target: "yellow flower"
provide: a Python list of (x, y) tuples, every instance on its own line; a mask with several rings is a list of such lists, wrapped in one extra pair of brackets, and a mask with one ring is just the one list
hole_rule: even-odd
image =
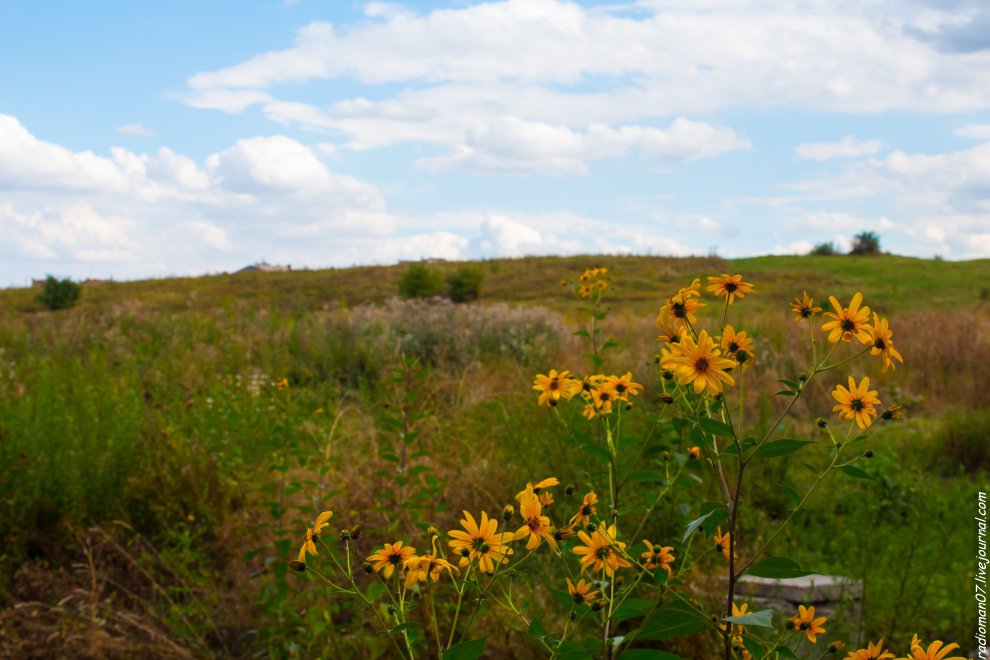
[(720, 348), (724, 351), (726, 357), (731, 357), (735, 360), (735, 355), (740, 351), (745, 351), (751, 355), (753, 354), (753, 338), (747, 337), (745, 331), (736, 332), (731, 325), (726, 325), (720, 338)]
[(945, 657), (952, 651), (959, 648), (958, 644), (954, 643), (944, 646), (942, 641), (937, 640), (931, 643), (926, 650), (921, 643), (916, 634), (912, 642), (912, 647), (910, 653), (904, 660), (966, 660), (963, 656)]
[(715, 347), (706, 330), (702, 330), (696, 341), (688, 335), (683, 335), (679, 343), (670, 345), (670, 353), (664, 350), (660, 365), (676, 374), (680, 385), (693, 384), (695, 393), (699, 394), (706, 389), (713, 396), (723, 390), (723, 382), (734, 386), (734, 380), (725, 370), (737, 366), (735, 361), (720, 356), (720, 350)]
[(515, 499), (521, 502), (523, 498), (529, 495), (539, 494), (545, 489), (559, 485), (559, 480), (553, 476), (533, 484), (532, 482), (528, 482), (526, 488), (515, 495)]
[(403, 569), (405, 573), (405, 588), (410, 588), (417, 582), (437, 583), (445, 570), (454, 580), (454, 573), (459, 573), (459, 569), (438, 555), (436, 545), (436, 537), (434, 537), (432, 553), (428, 555), (415, 556), (411, 557), (404, 562)]
[(543, 507), (550, 507), (554, 502), (553, 494), (547, 490), (539, 492), (538, 496), (540, 502)]
[(883, 373), (889, 368), (897, 369), (891, 357), (903, 364), (903, 359), (899, 352), (894, 348), (892, 338), (892, 331), (889, 329), (887, 320), (881, 318), (875, 313), (873, 313), (874, 325), (868, 329), (870, 337), (869, 343), (872, 347), (869, 353), (873, 356), (880, 356), (883, 363)]
[(276, 385), (276, 389), (281, 390), (287, 389), (289, 385), (288, 378), (282, 378), (277, 381), (275, 385)]
[(529, 539), (525, 547), (529, 550), (534, 550), (545, 540), (556, 552), (557, 544), (552, 534), (553, 528), (548, 517), (542, 515), (542, 507), (538, 497), (530, 491), (521, 499), (520, 512), (525, 524), (514, 534), (514, 540), (521, 540), (528, 535)]
[(867, 648), (849, 652), (844, 660), (889, 660), (895, 657), (893, 653), (883, 649), (883, 639), (876, 643), (869, 642)]
[(477, 559), (479, 563), (479, 569), (484, 573), (490, 574), (494, 573), (495, 562), (508, 563), (507, 555), (512, 554), (512, 550), (507, 547), (513, 537), (513, 533), (497, 533), (497, 520), (489, 518), (486, 512), (481, 513), (480, 525), (469, 512), (463, 510), (464, 518), (460, 522), (466, 531), (452, 530), (447, 534), (453, 538), (449, 543), (452, 549), (459, 554), (461, 558), (459, 562), (460, 566), (467, 566), (471, 560)]
[(710, 276), (707, 278), (710, 283), (706, 290), (720, 297), (726, 297), (728, 304), (732, 305), (736, 296), (740, 299), (744, 298), (746, 293), (752, 293), (754, 286), (750, 283), (744, 282), (741, 274), (733, 275), (723, 274), (719, 277)]
[(320, 513), (317, 517), (313, 527), (306, 530), (304, 541), (298, 555), (298, 562), (305, 563), (307, 553), (316, 557), (317, 553), (315, 542), (322, 529), (330, 525), (328, 521), (333, 517), (333, 512), (328, 510)]
[(724, 554), (727, 559), (730, 557), (731, 535), (728, 531), (722, 534), (720, 526), (718, 527), (714, 536), (715, 546), (716, 550)]
[(815, 618), (815, 608), (800, 605), (798, 614), (790, 620), (791, 627), (795, 630), (805, 634), (810, 643), (815, 644), (817, 641), (817, 634), (826, 632), (822, 625), (828, 618), (822, 617)]
[(602, 415), (611, 413), (613, 402), (619, 398), (613, 387), (610, 383), (605, 382), (593, 389), (591, 393), (591, 405), (594, 411), (592, 415), (588, 416), (586, 406), (585, 416), (591, 419), (595, 413)]
[(670, 566), (676, 559), (672, 553), (673, 547), (667, 546), (653, 545), (648, 539), (643, 541), (648, 546), (648, 551), (641, 554), (641, 562), (644, 567), (650, 570), (654, 570), (660, 568), (666, 571), (669, 577), (672, 573)]
[(822, 308), (814, 306), (814, 300), (808, 296), (807, 292), (803, 291), (803, 298), (796, 298), (791, 304), (791, 308), (796, 315), (795, 322), (800, 322), (806, 319), (810, 319), (815, 314), (823, 310)]
[(580, 382), (569, 377), (569, 371), (564, 370), (559, 373), (552, 368), (547, 375), (539, 374), (535, 376), (533, 389), (541, 392), (538, 401), (538, 405), (547, 405), (552, 407), (557, 405), (561, 397), (568, 400), (581, 390)]
[(589, 567), (596, 571), (604, 570), (607, 576), (611, 576), (619, 567), (631, 567), (630, 563), (618, 554), (625, 549), (626, 544), (618, 541), (615, 536), (616, 532), (615, 525), (607, 527), (603, 521), (590, 536), (585, 531), (578, 531), (578, 537), (585, 545), (574, 546), (572, 552), (581, 556), (580, 563), (583, 571)]
[(591, 516), (596, 514), (596, 509), (594, 505), (598, 503), (598, 498), (595, 492), (591, 491), (585, 495), (580, 510), (570, 520), (568, 525), (573, 526), (577, 525), (582, 526), (589, 522)]
[[(732, 616), (740, 616), (746, 614), (748, 610), (748, 603), (744, 603), (741, 608), (733, 601), (732, 608)], [(743, 635), (744, 626), (738, 623), (735, 628), (735, 635)], [(728, 626), (727, 622), (720, 625), (723, 631), (727, 630)]]
[(696, 446), (688, 448), (687, 452), (689, 460), (698, 460), (700, 457), (700, 447)]
[(829, 332), (828, 342), (835, 343), (841, 340), (847, 342), (854, 337), (863, 343), (868, 344), (870, 340), (868, 320), (869, 321), (870, 308), (866, 306), (860, 307), (863, 297), (861, 292), (857, 292), (853, 297), (848, 308), (843, 308), (834, 296), (828, 297), (836, 313), (825, 312), (825, 316), (834, 319), (821, 325), (822, 332)]
[(674, 316), (669, 305), (664, 305), (660, 310), (655, 323), (658, 332), (657, 341), (663, 343), (677, 343), (680, 339), (681, 325)]
[(877, 396), (877, 391), (868, 391), (869, 383), (869, 377), (864, 377), (858, 386), (853, 378), (849, 376), (849, 390), (838, 384), (832, 394), (839, 403), (833, 407), (833, 412), (838, 412), (843, 419), (850, 420), (855, 420), (860, 429), (867, 429), (873, 421), (869, 418), (878, 416), (874, 406), (881, 403)]
[(384, 548), (378, 550), (374, 553), (366, 558), (366, 561), (371, 564), (375, 572), (383, 572), (385, 579), (390, 578), (395, 571), (396, 567), (403, 566), (408, 559), (415, 555), (416, 550), (412, 547), (403, 547), (403, 541), (397, 541), (392, 544), (388, 543), (384, 544)]
[(593, 583), (585, 581), (582, 577), (576, 584), (571, 582), (570, 578), (567, 578), (568, 590), (575, 604), (590, 604), (598, 593), (598, 591), (591, 591)]
[(628, 396), (636, 396), (642, 391), (643, 387), (641, 384), (632, 381), (632, 372), (628, 372), (620, 377), (614, 375), (609, 377), (607, 381), (609, 385), (619, 399), (628, 401)]

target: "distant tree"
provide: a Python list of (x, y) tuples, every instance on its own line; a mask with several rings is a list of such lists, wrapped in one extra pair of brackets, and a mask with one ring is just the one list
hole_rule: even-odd
[(42, 290), (37, 299), (50, 310), (57, 310), (69, 308), (75, 305), (81, 294), (81, 286), (77, 283), (68, 278), (60, 280), (49, 274), (46, 279)]
[(481, 269), (476, 266), (460, 266), (456, 272), (448, 275), (446, 279), (447, 283), (447, 294), (454, 303), (463, 303), (473, 301), (479, 298), (484, 275)]
[(852, 247), (849, 254), (854, 255), (876, 255), (880, 254), (880, 236), (874, 232), (864, 231), (854, 236)]
[(416, 263), (409, 266), (399, 279), (398, 292), (401, 298), (426, 298), (439, 295), (444, 291), (444, 279), (442, 273), (433, 269), (422, 263)]
[(830, 242), (823, 242), (815, 245), (809, 254), (819, 256), (831, 256), (837, 253), (834, 243)]

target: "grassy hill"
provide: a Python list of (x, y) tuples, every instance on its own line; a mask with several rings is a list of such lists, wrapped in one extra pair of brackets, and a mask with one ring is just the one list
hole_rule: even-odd
[[(498, 509), (527, 481), (553, 475), (580, 488), (590, 480), (587, 455), (562, 437), (557, 420), (535, 405), (532, 376), (552, 368), (591, 371), (578, 331), (588, 318), (571, 286), (585, 267), (608, 267), (611, 278), (603, 333), (619, 345), (605, 356), (607, 372), (632, 371), (645, 386), (643, 409), (659, 405), (654, 318), (665, 297), (696, 277), (740, 272), (757, 290), (732, 309), (734, 323), (757, 337), (757, 358), (744, 402), (746, 419), (765, 422), (776, 412), (772, 381), (796, 377), (807, 359), (800, 344), (808, 331), (792, 322), (788, 302), (806, 290), (821, 304), (831, 293), (846, 302), (857, 290), (890, 321), (906, 364), (884, 374), (875, 363), (866, 367), (885, 404), (896, 401), (907, 407), (907, 420), (877, 433), (871, 481), (841, 478), (810, 501), (812, 512), (780, 539), (781, 551), (818, 570), (868, 579), (864, 618), (831, 626), (835, 636), (969, 638), (962, 569), (932, 570), (963, 565), (973, 550), (966, 528), (975, 483), (986, 484), (990, 345), (990, 260), (951, 262), (895, 257), (764, 257), (739, 259), (599, 257), (496, 259), (477, 264), (486, 274), (480, 302), (468, 305), (393, 300), (404, 266), (210, 276), (88, 285), (77, 308), (55, 313), (43, 311), (32, 289), (0, 290), (0, 606), (0, 643), (27, 655), (89, 646), (95, 655), (372, 654), (381, 650), (367, 617), (287, 573), (286, 566), (312, 513), (332, 505), (342, 523), (358, 520), (368, 532), (358, 548), (369, 553), (382, 539), (422, 530), (429, 522), (450, 530), (458, 507)], [(783, 516), (788, 504), (778, 484), (804, 485), (809, 476), (801, 465), (778, 462), (761, 472), (743, 525), (755, 532)], [(789, 433), (815, 438), (814, 418), (831, 414), (830, 384), (821, 383), (801, 401)], [(695, 504), (684, 501), (658, 511), (649, 521), (657, 536), (678, 537)], [(415, 476), (396, 478), (395, 464), (406, 455), (395, 424), (413, 426)], [(507, 621), (490, 612), (484, 622), (520, 654), (528, 647)], [(710, 298), (702, 315), (716, 321), (722, 309)], [(668, 438), (649, 459), (680, 447)], [(462, 264), (443, 263), (432, 266), (447, 274)], [(646, 489), (632, 498), (631, 508), (650, 496)]]

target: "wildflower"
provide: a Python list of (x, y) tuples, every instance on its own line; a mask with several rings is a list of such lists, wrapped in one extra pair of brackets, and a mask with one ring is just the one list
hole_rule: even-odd
[(738, 352), (745, 351), (751, 355), (753, 342), (752, 338), (746, 336), (746, 332), (742, 331), (736, 332), (731, 325), (726, 325), (721, 336), (719, 338), (721, 348), (724, 352), (726, 357), (737, 359), (736, 355)]
[(569, 525), (583, 525), (589, 522), (591, 516), (596, 514), (596, 509), (594, 505), (599, 502), (598, 498), (595, 492), (591, 491), (584, 496), (580, 510), (569, 520)]
[(655, 323), (658, 333), (656, 341), (669, 344), (678, 342), (680, 339), (681, 326), (674, 315), (669, 305), (664, 305), (660, 310)]
[(648, 546), (648, 551), (641, 554), (641, 562), (646, 569), (653, 570), (660, 568), (666, 571), (669, 577), (672, 573), (670, 566), (676, 559), (672, 553), (673, 547), (667, 546), (653, 545), (648, 539), (643, 542)]
[(734, 380), (725, 370), (736, 365), (734, 361), (720, 356), (720, 350), (715, 347), (706, 330), (702, 330), (696, 341), (688, 335), (684, 335), (680, 343), (670, 345), (670, 352), (664, 351), (662, 366), (675, 372), (681, 385), (692, 383), (696, 394), (700, 394), (705, 388), (713, 396), (723, 390), (723, 382), (734, 386)]
[(735, 298), (744, 298), (746, 293), (752, 293), (754, 286), (750, 283), (744, 282), (741, 274), (733, 275), (723, 274), (719, 277), (711, 276), (707, 278), (710, 283), (706, 290), (720, 297), (726, 297), (729, 305), (733, 304)]
[(832, 295), (829, 299), (836, 313), (825, 312), (825, 316), (835, 319), (823, 324), (821, 328), (823, 332), (830, 331), (828, 342), (835, 343), (841, 340), (847, 342), (854, 337), (865, 344), (869, 343), (870, 337), (868, 321), (871, 308), (865, 306), (860, 307), (863, 297), (861, 292), (857, 292), (853, 297), (848, 308), (842, 308), (838, 300)]
[(383, 572), (385, 579), (390, 578), (395, 570), (396, 567), (401, 566), (417, 552), (414, 547), (403, 547), (403, 541), (397, 541), (394, 543), (385, 543), (383, 548), (378, 550), (374, 553), (366, 558), (366, 561), (371, 564), (375, 572)]
[(945, 657), (952, 651), (960, 647), (955, 642), (944, 647), (942, 641), (937, 640), (931, 643), (926, 650), (922, 645), (916, 634), (912, 641), (911, 650), (908, 656), (903, 660), (966, 660), (963, 656)]
[[(595, 414), (611, 414), (613, 402), (617, 400), (618, 396), (610, 383), (606, 382), (591, 390), (591, 405)], [(587, 414), (587, 406), (585, 416), (591, 419)]]
[(457, 530), (452, 530), (447, 534), (453, 538), (449, 543), (450, 547), (461, 555), (460, 566), (467, 566), (470, 560), (478, 559), (480, 569), (483, 573), (494, 574), (494, 562), (508, 563), (507, 555), (512, 554), (512, 550), (507, 547), (513, 537), (513, 533), (496, 533), (498, 520), (489, 518), (486, 512), (481, 513), (480, 525), (468, 511), (463, 511), (464, 517), (460, 522), (465, 531)]
[(889, 368), (897, 369), (891, 357), (903, 364), (903, 359), (899, 352), (894, 348), (892, 338), (892, 332), (888, 326), (888, 321), (879, 317), (876, 313), (873, 313), (874, 325), (868, 328), (870, 339), (867, 343), (871, 345), (870, 355), (881, 357), (883, 365), (882, 371), (885, 372)]
[(526, 550), (534, 550), (545, 540), (556, 551), (557, 545), (552, 533), (553, 529), (549, 517), (541, 515), (542, 509), (539, 497), (530, 492), (520, 500), (520, 512), (525, 524), (518, 529), (514, 536), (514, 540), (520, 540), (529, 536), (526, 546)]
[(887, 420), (898, 420), (903, 417), (902, 408), (899, 404), (890, 404), (881, 415), (882, 419)]
[(538, 401), (538, 405), (556, 406), (561, 397), (569, 401), (580, 389), (580, 383), (569, 377), (569, 371), (562, 371), (558, 374), (557, 370), (551, 369), (548, 375), (538, 374), (534, 380), (533, 389), (541, 392)]
[[(732, 616), (741, 616), (747, 613), (749, 604), (745, 602), (740, 608), (734, 601), (732, 604)], [(742, 635), (744, 627), (743, 625), (737, 624), (735, 630), (735, 635)], [(728, 623), (723, 623), (721, 626), (722, 630), (728, 630)]]
[(589, 285), (580, 285), (577, 291), (578, 295), (582, 298), (587, 298), (592, 294), (593, 288)]
[(883, 639), (876, 643), (869, 642), (867, 648), (849, 652), (844, 660), (889, 660), (895, 657), (893, 652), (883, 650)]
[(814, 300), (808, 296), (807, 292), (805, 291), (802, 298), (796, 298), (791, 304), (791, 308), (796, 315), (795, 321), (800, 322), (806, 319), (810, 319), (815, 314), (823, 310), (822, 308), (814, 306)]
[(873, 421), (869, 418), (878, 416), (874, 407), (881, 403), (877, 396), (877, 391), (867, 391), (869, 386), (869, 377), (864, 377), (859, 385), (856, 385), (854, 378), (849, 376), (849, 390), (838, 384), (832, 394), (839, 403), (833, 407), (833, 412), (838, 412), (843, 419), (850, 420), (855, 420), (860, 429), (867, 429)]
[(599, 289), (603, 291), (607, 289), (608, 287), (608, 282), (604, 280), (598, 280), (595, 284), (594, 286)]
[(632, 566), (629, 562), (617, 553), (625, 549), (626, 544), (618, 541), (615, 537), (616, 532), (615, 525), (607, 527), (603, 521), (599, 526), (590, 536), (584, 531), (578, 532), (578, 537), (585, 545), (574, 546), (572, 552), (582, 556), (580, 562), (582, 571), (590, 567), (597, 571), (604, 570), (607, 576), (612, 576), (618, 568)]
[(550, 507), (554, 502), (553, 494), (547, 490), (542, 490), (538, 495), (540, 503), (544, 507)]
[(503, 508), (502, 517), (503, 522), (509, 522), (515, 513), (515, 508), (511, 505), (507, 505)]
[(793, 617), (790, 621), (791, 627), (795, 630), (805, 634), (810, 643), (815, 644), (817, 641), (817, 634), (826, 632), (822, 625), (828, 618), (822, 617), (815, 618), (815, 607), (806, 607), (800, 604), (798, 614)]
[(827, 648), (827, 652), (831, 654), (837, 653), (839, 651), (845, 646), (845, 643), (840, 640), (834, 640)]
[(306, 557), (307, 553), (316, 557), (317, 551), (315, 541), (318, 538), (320, 531), (329, 526), (329, 521), (333, 515), (333, 511), (324, 511), (318, 515), (313, 527), (306, 530), (304, 541), (298, 554), (297, 561), (305, 564)]
[(609, 377), (607, 381), (611, 388), (620, 400), (628, 401), (628, 396), (637, 396), (644, 387), (640, 384), (632, 381), (632, 373), (628, 372), (621, 377), (613, 376)]
[(275, 385), (277, 390), (283, 390), (288, 388), (289, 383), (287, 378), (282, 378), (277, 381)]
[(403, 568), (406, 572), (405, 587), (409, 588), (418, 581), (422, 582), (437, 583), (445, 570), (454, 580), (454, 573), (459, 573), (459, 569), (438, 555), (436, 545), (436, 536), (432, 542), (432, 554), (411, 557), (405, 561)]
[(571, 582), (570, 578), (567, 578), (568, 590), (575, 604), (589, 604), (599, 592), (591, 590), (594, 583), (586, 581), (582, 578), (575, 584)]
[(540, 494), (544, 489), (559, 485), (559, 480), (554, 477), (550, 477), (535, 484), (528, 482), (525, 488), (515, 495), (515, 499), (521, 502), (523, 498), (529, 495)]
[(695, 314), (704, 304), (682, 294), (678, 294), (668, 299), (667, 305), (670, 314), (674, 319), (681, 331), (685, 331), (697, 321)]
[(696, 446), (688, 448), (687, 452), (689, 460), (698, 460), (700, 457), (700, 447)]
[(723, 535), (719, 526), (714, 537), (716, 550), (723, 553), (728, 560), (730, 555), (731, 535), (727, 530)]
[(570, 539), (576, 536), (573, 525), (569, 524), (554, 530), (553, 536), (556, 541), (562, 541)]

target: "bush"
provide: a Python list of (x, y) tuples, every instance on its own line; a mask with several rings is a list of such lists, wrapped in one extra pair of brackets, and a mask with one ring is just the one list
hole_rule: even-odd
[(39, 295), (38, 300), (50, 310), (57, 310), (69, 308), (75, 305), (81, 294), (81, 286), (77, 283), (68, 278), (60, 280), (48, 274), (42, 291)]
[(465, 265), (460, 267), (456, 272), (447, 276), (447, 292), (450, 299), (456, 303), (463, 303), (473, 301), (479, 298), (484, 275), (480, 268)]
[(427, 298), (439, 295), (443, 292), (444, 282), (442, 274), (422, 263), (411, 264), (399, 279), (398, 289), (401, 298)]
[(823, 243), (816, 244), (810, 253), (811, 255), (820, 256), (831, 256), (837, 253), (834, 243), (830, 242), (821, 242)]
[(854, 255), (876, 255), (880, 254), (880, 237), (874, 232), (865, 231), (858, 234), (854, 237), (852, 247), (849, 254)]

